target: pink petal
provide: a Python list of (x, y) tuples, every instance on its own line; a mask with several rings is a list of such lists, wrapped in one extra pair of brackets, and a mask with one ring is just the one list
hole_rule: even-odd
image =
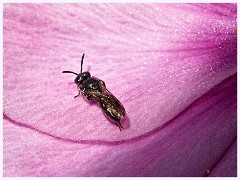
[[(214, 165), (207, 167), (206, 156), (192, 156), (196, 163), (196, 158), (204, 158), (196, 172), (184, 166), (185, 170), (177, 171), (178, 166), (184, 161), (164, 160), (168, 169), (160, 172), (161, 162), (161, 154), (169, 154), (169, 158), (176, 158), (178, 154), (170, 154), (179, 151), (182, 143), (191, 137), (184, 153), (193, 147), (189, 145), (196, 144), (197, 139), (192, 138), (193, 128), (188, 126), (192, 123), (187, 116), (176, 122), (188, 122), (185, 128), (188, 133), (178, 145), (169, 149), (166, 140), (173, 137), (172, 143), (176, 145), (178, 136), (173, 135), (175, 123), (163, 134), (161, 129), (171, 122), (171, 119), (179, 119), (193, 101), (200, 97), (222, 81), (236, 73), (236, 4), (135, 4), (129, 5), (121, 4), (4, 4), (4, 101), (3, 105), (5, 121), (4, 127), (5, 145), (5, 176), (32, 176), (36, 175), (45, 176), (136, 176), (155, 175), (180, 176), (195, 175), (200, 176), (204, 174), (201, 168), (210, 168)], [(78, 91), (73, 81), (76, 76), (60, 73), (64, 70), (80, 71), (80, 59), (83, 52), (86, 53), (84, 65), (84, 70), (90, 71), (92, 75), (104, 80), (108, 88), (123, 104), (127, 112), (124, 124), (124, 131), (120, 133), (116, 126), (108, 122), (97, 104), (91, 104), (85, 101), (81, 97), (73, 100)], [(205, 132), (199, 134), (198, 139), (204, 135), (202, 142), (206, 140), (205, 134), (213, 129), (200, 125), (200, 129)], [(19, 132), (26, 139), (22, 145), (13, 137)], [(41, 162), (36, 164), (36, 159), (45, 159), (44, 153), (49, 161), (56, 160), (45, 164)], [(221, 152), (216, 153), (217, 157), (230, 142), (226, 139), (227, 143), (222, 143)], [(158, 132), (160, 137), (159, 142), (155, 142), (153, 138)], [(216, 105), (216, 109), (226, 109), (225, 105)], [(13, 143), (14, 147), (20, 146), (17, 152), (7, 142)], [(229, 111), (235, 116), (234, 107), (230, 107)], [(210, 115), (201, 117), (208, 122)], [(104, 166), (112, 162), (110, 170)], [(154, 150), (155, 145), (166, 144)], [(30, 152), (25, 152), (25, 147), (31, 148)], [(229, 118), (226, 123), (234, 124), (235, 118), (232, 123)], [(211, 163), (216, 157), (211, 155)], [(216, 135), (217, 140), (224, 137)], [(144, 147), (140, 141), (146, 141)], [(210, 146), (202, 150), (209, 151)], [(219, 147), (214, 143), (214, 150)], [(29, 159), (33, 159), (33, 163), (29, 163)], [(147, 163), (146, 167), (142, 167), (143, 163)], [(44, 136), (45, 140), (38, 142)], [(209, 114), (215, 113), (212, 109)], [(181, 132), (179, 127), (177, 135)], [(34, 137), (28, 135), (35, 133)], [(235, 137), (233, 132), (230, 137)], [(60, 163), (65, 158), (64, 164)], [(117, 165), (118, 169), (112, 170)], [(90, 158), (95, 161), (89, 162)], [(135, 168), (136, 163), (140, 166)], [(154, 155), (149, 157), (149, 153)]]
[(227, 151), (224, 156), (217, 162), (215, 167), (211, 173), (210, 176), (217, 177), (215, 176), (222, 177), (236, 177), (237, 175), (237, 140), (235, 140), (227, 150)]
[[(223, 176), (232, 172), (236, 172), (236, 166), (231, 166), (231, 169), (224, 165), (216, 166), (224, 155), (231, 145), (235, 143), (236, 139), (236, 76), (232, 76), (193, 103), (185, 110), (163, 127), (158, 129), (154, 132), (134, 140), (119, 144), (105, 145), (103, 143), (91, 142), (88, 144), (63, 141), (35, 131), (29, 128), (23, 127), (13, 123), (10, 119), (5, 119), (4, 124), (4, 176), (206, 176), (206, 170), (212, 171), (214, 176), (215, 172), (214, 167), (224, 169)], [(221, 176), (220, 172), (216, 172), (218, 176)]]

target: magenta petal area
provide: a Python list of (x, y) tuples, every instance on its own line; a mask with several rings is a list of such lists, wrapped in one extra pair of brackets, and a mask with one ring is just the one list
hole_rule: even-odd
[(235, 74), (214, 87), (208, 92), (199, 98), (178, 115), (163, 126), (153, 132), (138, 139), (134, 139), (125, 143), (106, 145), (99, 143), (94, 143), (89, 144), (69, 142), (57, 139), (41, 133), (32, 129), (15, 124), (7, 117), (4, 118), (4, 176), (236, 176), (236, 148), (237, 126), (236, 111), (237, 107), (236, 100), (237, 76)]
[(225, 154), (216, 165), (216, 166), (213, 170), (209, 176), (216, 177), (236, 177), (237, 175), (237, 138), (234, 143), (230, 146), (228, 150)]
[[(236, 176), (236, 117), (237, 27), (237, 4), (31, 4), (27, 4), (4, 4), (3, 17), (3, 73), (4, 161), (4, 176), (196, 176)], [(123, 104), (126, 110), (126, 117), (122, 121), (124, 131), (120, 132), (117, 126), (108, 121), (98, 104), (86, 101), (80, 96), (74, 99), (78, 92), (74, 79), (75, 74), (62, 74), (64, 70), (79, 72), (82, 53), (85, 53), (84, 70), (105, 81), (107, 87)]]
[[(3, 87), (4, 91), (3, 104), (4, 115), (19, 124), (60, 139), (75, 142), (105, 142), (109, 144), (137, 138), (155, 130), (176, 116), (198, 98), (225, 79), (236, 73), (237, 38), (236, 31), (236, 4), (4, 4), (4, 38)], [(63, 74), (62, 71), (67, 70), (79, 72), (82, 53), (85, 53), (84, 71), (90, 71), (92, 75), (104, 80), (108, 89), (121, 101), (126, 110), (126, 116), (122, 123), (124, 130), (120, 133), (118, 127), (107, 120), (97, 103), (89, 103), (80, 96), (74, 99), (78, 92), (74, 79), (75, 74)]]

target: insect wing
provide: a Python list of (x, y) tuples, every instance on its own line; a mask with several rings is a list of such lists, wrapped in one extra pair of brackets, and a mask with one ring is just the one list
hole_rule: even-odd
[(86, 95), (87, 95), (93, 99), (97, 100), (106, 114), (110, 116), (113, 119), (117, 121), (118, 121), (123, 118), (125, 114), (125, 110), (123, 106), (119, 100), (106, 88), (105, 83), (101, 80), (98, 79), (99, 87), (100, 88), (96, 90), (90, 89), (86, 89), (84, 93)]
[(123, 106), (119, 100), (108, 90), (105, 88), (106, 89), (102, 92), (103, 94), (104, 95), (100, 97), (98, 101), (99, 101), (101, 105), (105, 112), (113, 118), (113, 119), (118, 120), (122, 119), (123, 118), (125, 114), (125, 110)]

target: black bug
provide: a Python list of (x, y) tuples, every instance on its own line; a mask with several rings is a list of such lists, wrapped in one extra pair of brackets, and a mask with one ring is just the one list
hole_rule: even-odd
[(107, 115), (114, 121), (121, 131), (123, 128), (120, 122), (120, 120), (124, 117), (125, 113), (125, 110), (123, 106), (119, 100), (109, 91), (107, 89), (105, 85), (104, 81), (101, 80), (93, 76), (88, 72), (82, 72), (83, 61), (84, 57), (85, 54), (82, 55), (81, 64), (81, 69), (79, 74), (71, 71), (64, 71), (61, 73), (71, 73), (77, 75), (77, 76), (74, 81), (77, 84), (79, 91), (77, 95), (74, 98), (78, 97), (81, 94), (85, 96), (89, 100), (97, 100), (101, 107), (105, 113)]

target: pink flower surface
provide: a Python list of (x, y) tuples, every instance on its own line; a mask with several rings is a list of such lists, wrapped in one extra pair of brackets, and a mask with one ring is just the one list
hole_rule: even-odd
[[(3, 86), (4, 90), (3, 107), (4, 148), (3, 167), (4, 176), (236, 176), (237, 162), (236, 156), (237, 122), (236, 114), (237, 104), (236, 82), (237, 46), (236, 22), (237, 10), (236, 4), (4, 4), (4, 37)], [(108, 121), (97, 103), (88, 102), (81, 97), (74, 99), (78, 92), (77, 87), (74, 83), (75, 74), (62, 74), (63, 70), (79, 72), (82, 53), (85, 53), (83, 71), (90, 71), (92, 75), (103, 80), (108, 88), (122, 103), (126, 110), (126, 116), (122, 122), (124, 130), (120, 132), (117, 126)]]

